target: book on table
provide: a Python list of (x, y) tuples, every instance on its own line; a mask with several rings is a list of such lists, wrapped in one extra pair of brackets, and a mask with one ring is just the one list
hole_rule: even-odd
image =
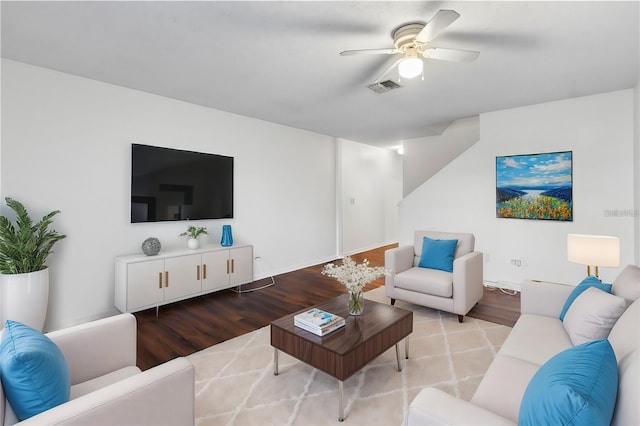
[(341, 317), (316, 308), (313, 308), (305, 312), (298, 314), (294, 317), (294, 325), (305, 330), (321, 336), (329, 333), (345, 325), (345, 319)]

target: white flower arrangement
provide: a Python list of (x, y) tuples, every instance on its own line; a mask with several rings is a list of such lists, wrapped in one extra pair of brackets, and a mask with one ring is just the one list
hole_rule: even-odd
[(355, 293), (362, 292), (365, 285), (389, 273), (385, 268), (380, 266), (374, 267), (369, 266), (369, 262), (366, 258), (362, 263), (358, 264), (348, 256), (342, 259), (342, 266), (337, 266), (332, 263), (326, 264), (321, 272), (322, 274), (335, 279), (345, 286), (350, 292)]

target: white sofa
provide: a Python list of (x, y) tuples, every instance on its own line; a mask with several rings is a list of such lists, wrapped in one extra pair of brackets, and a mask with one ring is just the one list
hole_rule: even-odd
[[(474, 235), (470, 233), (458, 233), (431, 231), (414, 231), (414, 244), (399, 247), (385, 251), (385, 268), (393, 272), (385, 278), (385, 295), (390, 298), (392, 306), (396, 299), (427, 307), (457, 314), (459, 321), (463, 323), (463, 318), (477, 303), (483, 297), (483, 253), (474, 251), (475, 239)], [(458, 240), (454, 256), (452, 272), (426, 268), (418, 266), (421, 258), (424, 236), (436, 240)]]
[(177, 358), (143, 372), (136, 365), (136, 318), (130, 314), (122, 314), (46, 334), (62, 351), (69, 367), (71, 380), (71, 396), (68, 402), (19, 422), (4, 395), (4, 391), (0, 386), (0, 420), (2, 425), (120, 425), (194, 425), (194, 367), (186, 358)]
[[(494, 359), (470, 402), (462, 400), (434, 388), (426, 388), (420, 391), (410, 405), (407, 416), (407, 425), (517, 425), (522, 398), (529, 383), (534, 375), (543, 364), (555, 355), (574, 346), (559, 316), (566, 299), (575, 287), (564, 285), (529, 281), (523, 283), (521, 297), (521, 316)], [(618, 426), (640, 425), (640, 268), (629, 264), (613, 283), (611, 293), (625, 299), (628, 307), (615, 323), (608, 337), (617, 359), (619, 380), (617, 397), (612, 424)]]

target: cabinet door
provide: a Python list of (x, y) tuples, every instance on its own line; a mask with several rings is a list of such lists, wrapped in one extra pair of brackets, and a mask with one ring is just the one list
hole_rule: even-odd
[(246, 247), (242, 247), (230, 249), (231, 269), (230, 274), (230, 285), (237, 285), (252, 282), (253, 280), (253, 251), (251, 246)]
[(202, 253), (202, 261), (203, 273), (206, 269), (206, 274), (203, 274), (202, 285), (202, 291), (212, 291), (218, 289), (229, 288), (229, 278), (228, 267), (230, 271), (229, 250), (224, 249), (210, 252)]
[(161, 303), (164, 297), (164, 260), (149, 261), (127, 264), (127, 310), (130, 311), (140, 307), (155, 305)]
[(201, 261), (201, 254), (193, 254), (195, 255), (182, 256), (165, 259), (165, 269), (168, 279), (165, 283), (164, 292), (164, 296), (165, 300), (170, 300), (201, 292), (201, 278), (202, 274)]

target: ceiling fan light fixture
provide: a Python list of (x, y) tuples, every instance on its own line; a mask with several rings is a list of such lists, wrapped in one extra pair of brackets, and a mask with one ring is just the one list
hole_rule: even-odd
[(402, 60), (398, 65), (398, 69), (400, 77), (409, 79), (417, 76), (421, 74), (423, 70), (423, 62), (420, 58), (414, 57), (409, 57)]

